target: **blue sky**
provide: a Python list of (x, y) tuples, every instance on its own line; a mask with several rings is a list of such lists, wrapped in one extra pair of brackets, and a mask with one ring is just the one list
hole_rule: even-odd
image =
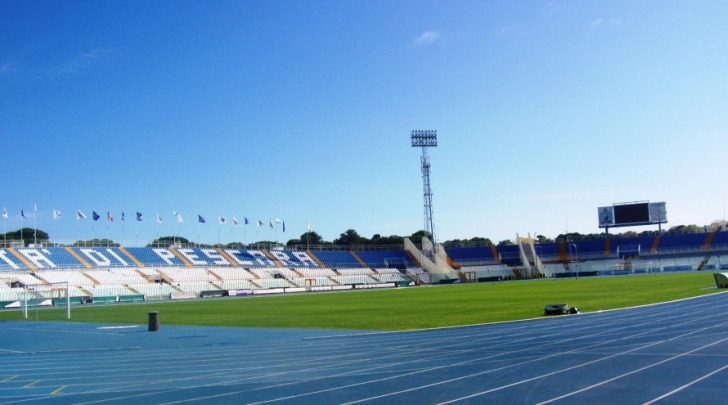
[[(149, 241), (160, 235), (176, 234), (207, 243), (297, 238), (308, 226), (330, 241), (351, 227), (363, 235), (408, 235), (424, 227), (420, 150), (409, 147), (411, 129), (437, 129), (439, 146), (430, 150), (435, 228), (438, 241), (481, 236), (497, 241), (531, 232), (553, 237), (563, 232), (598, 233), (597, 206), (643, 200), (667, 202), (668, 225), (709, 224), (725, 215), (728, 132), (728, 2), (722, 1), (239, 1), (6, 1), (0, 2), (0, 125), (2, 182), (0, 204), (8, 209), (7, 231), (21, 227), (21, 208), (28, 218), (22, 225), (44, 229), (56, 240), (110, 238), (127, 243)], [(217, 224), (218, 216), (268, 220), (284, 218), (287, 230)], [(87, 220), (75, 221), (77, 208), (89, 215)], [(135, 211), (145, 214), (141, 224), (132, 220)], [(52, 221), (53, 208), (64, 213), (60, 220)], [(91, 210), (103, 215), (97, 223), (90, 220)], [(104, 220), (107, 211), (117, 218), (112, 224)], [(180, 225), (171, 214), (176, 211), (184, 218)], [(204, 225), (196, 223), (198, 213), (208, 220)], [(121, 212), (127, 213), (122, 231)]]

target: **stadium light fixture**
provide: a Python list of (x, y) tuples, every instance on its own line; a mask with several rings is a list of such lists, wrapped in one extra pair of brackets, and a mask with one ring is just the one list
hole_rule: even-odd
[(427, 148), (437, 146), (437, 130), (411, 130), (411, 147), (422, 147), (421, 167), (423, 182), (424, 216), (424, 220), (425, 230), (431, 239), (433, 244), (436, 243), (434, 227), (432, 200), (432, 193), (430, 185), (430, 172), (431, 166)]

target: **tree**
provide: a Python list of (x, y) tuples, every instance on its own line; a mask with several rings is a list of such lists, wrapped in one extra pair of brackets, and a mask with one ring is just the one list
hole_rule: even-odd
[(293, 238), (295, 239), (290, 239), (286, 242), (286, 246), (290, 248), (297, 247), (295, 246), (306, 245), (299, 239), (297, 239)]
[(491, 240), (489, 238), (477, 237), (473, 237), (467, 243), (471, 246), (488, 246), (493, 244)]
[(359, 235), (355, 230), (350, 229), (340, 235), (340, 237), (334, 240), (334, 244), (338, 245), (343, 246), (364, 245), (368, 243), (368, 239)]
[(427, 231), (423, 230), (419, 230), (411, 235), (409, 238), (412, 243), (416, 245), (421, 246), (422, 242), (422, 238), (426, 236), (427, 237), (431, 240), (431, 236)]
[(74, 242), (73, 246), (79, 247), (92, 246), (115, 247), (121, 246), (119, 244), (110, 239), (104, 239), (79, 240)]
[(668, 233), (679, 234), (690, 234), (707, 232), (705, 228), (694, 224), (690, 225), (682, 225), (671, 227), (668, 231)]
[(371, 237), (370, 243), (371, 245), (382, 246), (403, 246), (404, 242), (404, 238), (400, 236), (395, 235), (387, 236), (381, 236), (380, 234), (376, 234)]
[(242, 249), (246, 247), (246, 245), (240, 242), (232, 242), (225, 245), (225, 248), (234, 249)]
[(728, 223), (728, 221), (724, 220), (715, 220), (710, 224), (710, 228), (713, 230), (717, 229), (726, 230), (726, 227)]
[[(35, 241), (39, 242), (48, 241), (49, 237), (47, 233), (39, 229), (35, 230), (34, 229), (25, 227), (16, 231), (7, 232), (4, 237), (8, 240), (23, 240), (25, 245), (34, 243)], [(22, 232), (22, 238), (20, 237)]]
[(322, 236), (320, 236), (317, 232), (313, 231), (309, 231), (305, 233), (303, 233), (300, 237), (300, 244), (315, 245), (320, 245), (324, 243)]
[(164, 236), (157, 239), (150, 243), (147, 247), (160, 246), (169, 246), (175, 244), (189, 244), (189, 240), (183, 237), (179, 236)]

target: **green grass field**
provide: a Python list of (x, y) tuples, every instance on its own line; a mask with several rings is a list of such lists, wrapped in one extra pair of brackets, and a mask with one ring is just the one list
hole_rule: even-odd
[[(583, 312), (589, 312), (661, 302), (719, 292), (714, 286), (712, 273), (687, 273), (683, 274), (523, 281), (451, 285), (332, 293), (288, 295), (243, 298), (205, 299), (176, 302), (159, 302), (127, 305), (115, 304), (72, 306), (72, 322), (146, 324), (148, 311), (159, 311), (160, 324), (241, 327), (311, 328), (363, 330), (403, 330), (476, 324), (541, 317), (546, 304), (564, 303), (577, 307)], [(44, 320), (64, 320), (65, 309), (44, 309), (37, 311), (31, 309), (29, 318)], [(0, 311), (0, 320), (21, 319), (21, 311)]]

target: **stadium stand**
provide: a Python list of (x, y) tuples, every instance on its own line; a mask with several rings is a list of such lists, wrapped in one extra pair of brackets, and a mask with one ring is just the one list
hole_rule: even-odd
[(360, 262), (352, 255), (350, 251), (345, 251), (333, 250), (329, 251), (319, 250), (313, 250), (312, 252), (327, 268), (350, 267), (362, 267)]
[[(423, 284), (434, 282), (430, 274), (416, 265), (405, 250), (342, 250), (224, 249), (189, 247), (128, 247), (23, 247), (0, 249), (0, 302), (4, 304), (22, 299), (25, 293), (23, 285), (63, 282), (69, 282), (72, 297), (91, 297), (96, 302), (114, 302), (141, 299), (166, 299), (198, 297), (206, 292), (233, 291), (232, 295), (256, 293), (354, 288), (360, 286)], [(550, 278), (565, 277), (612, 276), (627, 274), (667, 273), (689, 271), (715, 271), (728, 270), (728, 231), (674, 235), (668, 234), (626, 238), (613, 237), (588, 241), (535, 244), (536, 254), (544, 263), (542, 276)], [(461, 282), (475, 282), (509, 280), (524, 275), (517, 245), (500, 246), (454, 247), (445, 249), (452, 263), (458, 263)]]
[(385, 250), (375, 250), (373, 251), (357, 251), (356, 254), (365, 262), (368, 267), (387, 268), (397, 268), (402, 269), (413, 266), (414, 264), (404, 250), (400, 250), (389, 251)]
[(361, 267), (363, 268), (337, 268), (336, 271), (341, 275), (369, 275), (374, 274), (374, 271), (370, 268), (365, 268)]
[(302, 268), (297, 270), (299, 275), (305, 277), (327, 277), (336, 276), (339, 274), (335, 270), (327, 268), (323, 269), (322, 268), (310, 269)]
[(173, 265), (180, 266), (185, 264), (181, 260), (167, 249), (161, 248), (144, 248), (130, 247), (125, 249), (140, 262), (144, 264), (145, 267), (150, 266), (162, 266)]
[(717, 232), (712, 239), (711, 243), (711, 247), (714, 248), (719, 248), (728, 249), (728, 230), (722, 230), (724, 231)]
[(453, 261), (459, 263), (464, 266), (486, 264), (495, 262), (496, 258), (492, 256), (492, 250), (487, 247), (483, 246), (481, 247), (449, 247), (445, 249), (447, 253)]
[(698, 246), (702, 247), (708, 235), (704, 233), (694, 234), (662, 235), (658, 251), (662, 253), (687, 250), (691, 250)]

